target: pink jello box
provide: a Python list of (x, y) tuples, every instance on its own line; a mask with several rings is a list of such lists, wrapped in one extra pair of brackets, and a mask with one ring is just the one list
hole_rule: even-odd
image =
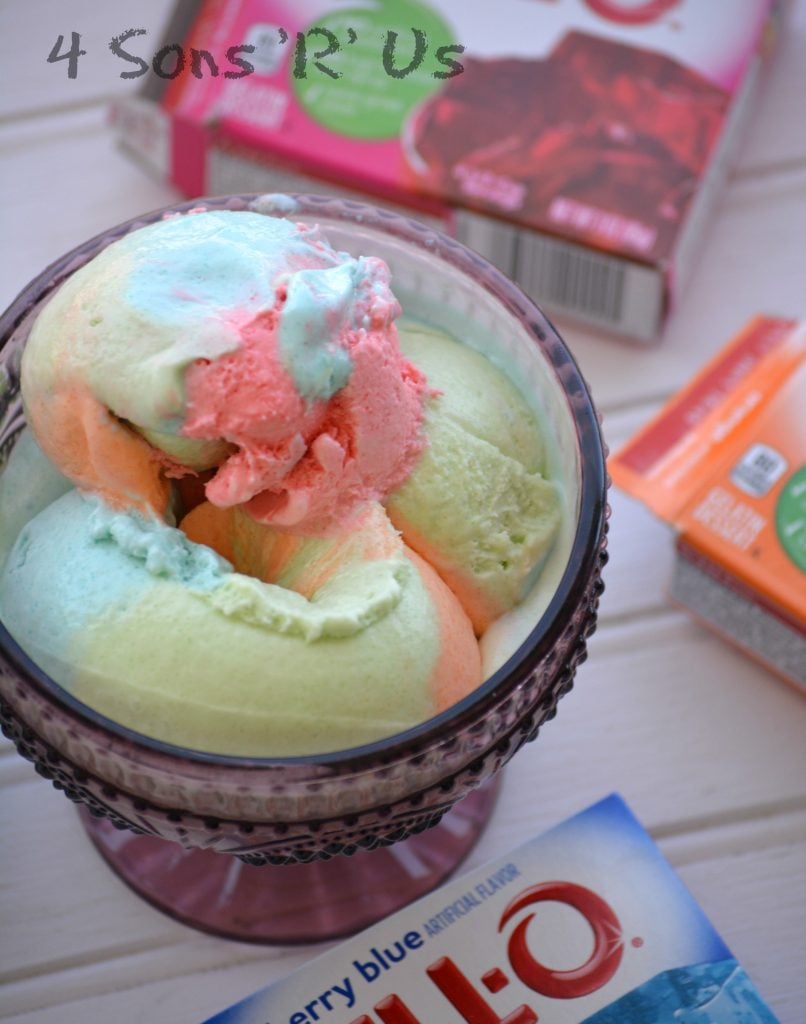
[(621, 798), (613, 795), (496, 861), (455, 880), (317, 958), (293, 974), (208, 1019), (207, 1024), (537, 1024), (775, 1024), (776, 1020), (745, 972)]
[(493, 5), (452, 0), (349, 3), (332, 0), (209, 0), (180, 5), (158, 51), (135, 38), (124, 40), (130, 62), (154, 54), (142, 94), (115, 107), (121, 140), (190, 195), (248, 191), (303, 190), (353, 192), (430, 216), (503, 269), (549, 311), (644, 341), (654, 340), (693, 267), (708, 214), (714, 204), (757, 84), (760, 65), (770, 51), (784, 0), (500, 0)]

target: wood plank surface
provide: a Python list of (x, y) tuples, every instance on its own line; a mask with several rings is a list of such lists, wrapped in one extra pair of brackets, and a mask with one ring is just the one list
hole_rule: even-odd
[[(140, 0), (135, 4), (78, 0), (62, 3), (45, 0), (18, 2), (8, 0), (0, 5), (0, 83), (0, 122), (36, 118), (44, 111), (69, 110), (105, 103), (111, 98), (135, 93), (143, 80), (120, 78), (121, 74), (139, 71), (141, 67), (115, 55), (110, 48), (110, 42), (132, 28), (146, 32), (120, 44), (126, 52), (151, 62), (173, 6), (172, 0)], [(57, 52), (63, 54), (71, 49), (73, 31), (79, 34), (79, 48), (86, 53), (77, 58), (74, 79), (68, 76), (68, 60), (47, 61), (60, 35), (64, 40)]]

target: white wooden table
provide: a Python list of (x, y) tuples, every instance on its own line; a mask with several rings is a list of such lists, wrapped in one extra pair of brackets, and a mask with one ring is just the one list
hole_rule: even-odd
[[(671, 537), (641, 507), (614, 492), (611, 555), (600, 627), (573, 691), (562, 703), (558, 719), (507, 768), (503, 797), (469, 867), (498, 855), (613, 790), (622, 792), (681, 874), (784, 1024), (802, 1024), (806, 1017), (806, 699), (690, 621), (663, 598), (671, 560)], [(3, 741), (0, 756), (0, 1019), (18, 1024), (197, 1021), (302, 964), (323, 948), (262, 948), (210, 938), (174, 922), (139, 900), (99, 861), (69, 804)], [(67, 249), (112, 224), (177, 199), (170, 187), (150, 179), (118, 152), (105, 120), (108, 99), (133, 85), (118, 79), (119, 66), (107, 49), (109, 39), (137, 23), (156, 44), (170, 1), (6, 0), (0, 7), (0, 202), (2, 264), (0, 302), (4, 306), (31, 277)], [(565, 333), (593, 389), (611, 447), (619, 445), (754, 312), (806, 316), (806, 0), (796, 0), (793, 16), (699, 260), (698, 272), (660, 347), (645, 351), (568, 327)], [(45, 60), (58, 34), (81, 31), (84, 56), (76, 81)]]

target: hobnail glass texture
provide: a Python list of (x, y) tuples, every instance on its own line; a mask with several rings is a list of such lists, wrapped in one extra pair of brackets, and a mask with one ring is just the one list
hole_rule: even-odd
[[(558, 699), (569, 690), (595, 625), (605, 560), (607, 515), (605, 457), (598, 421), (586, 386), (569, 351), (542, 312), (490, 264), (454, 240), (412, 219), (358, 203), (314, 196), (295, 196), (294, 219), (319, 223), (335, 248), (384, 257), (393, 269), (393, 287), (410, 296), (404, 310), (434, 322), (442, 309), (454, 324), (463, 317), (486, 330), (493, 350), (512, 364), (537, 367), (554, 417), (567, 423), (576, 448), (576, 520), (567, 567), (548, 607), (508, 660), (474, 692), (448, 711), (403, 733), (354, 749), (301, 757), (267, 758), (225, 756), (184, 749), (137, 734), (82, 705), (30, 660), (0, 624), (0, 714), (3, 730), (43, 776), (82, 806), (93, 840), (111, 865), (141, 894), (177, 917), (208, 930), (258, 941), (318, 939), (355, 930), (438, 884), (467, 852), (491, 811), (494, 775), (556, 712)], [(4, 460), (25, 420), (18, 386), (20, 358), (34, 316), (60, 283), (112, 241), (165, 215), (200, 207), (282, 214), (261, 197), (243, 195), (184, 203), (132, 220), (86, 242), (51, 265), (24, 290), (0, 320), (0, 463)], [(345, 900), (343, 894), (364, 889), (376, 862), (375, 898)], [(326, 911), (328, 892), (341, 897), (342, 910)], [(291, 890), (305, 896), (292, 906), (281, 898)], [(365, 852), (402, 844), (385, 858)], [(310, 892), (316, 892), (319, 909), (312, 917)], [(204, 911), (219, 900), (215, 915)]]

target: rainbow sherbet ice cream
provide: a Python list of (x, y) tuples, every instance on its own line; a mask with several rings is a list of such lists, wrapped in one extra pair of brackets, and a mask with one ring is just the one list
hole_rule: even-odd
[(383, 260), (335, 251), (318, 228), (260, 212), (197, 209), (129, 232), (69, 277), (36, 318), (23, 356), (22, 393), (30, 429), (21, 437), (1, 478), (0, 617), (16, 641), (54, 680), (92, 708), (139, 733), (192, 749), (250, 756), (308, 755), (369, 743), (423, 722), (475, 690), (484, 676), (478, 638), (522, 599), (555, 541), (562, 497), (545, 475), (547, 452), (534, 414), (508, 376), (458, 339), (401, 315)]

